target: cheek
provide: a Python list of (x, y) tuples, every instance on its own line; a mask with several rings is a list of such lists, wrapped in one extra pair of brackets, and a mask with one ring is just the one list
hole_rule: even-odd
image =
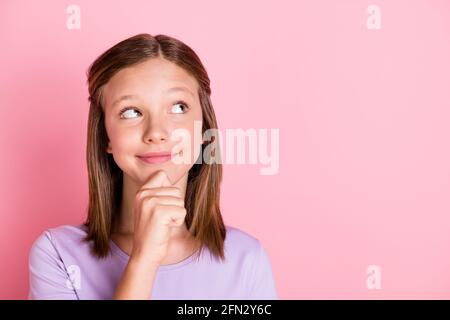
[(191, 143), (191, 151), (193, 156), (192, 161), (195, 162), (200, 154), (201, 154), (202, 140), (202, 129), (201, 124), (199, 127), (194, 130), (193, 131), (193, 137)]
[(189, 170), (188, 166), (194, 164), (198, 157), (201, 152), (202, 136), (202, 121), (198, 121), (196, 122), (191, 122), (182, 127), (180, 126), (172, 132), (171, 140), (174, 140), (173, 152), (179, 152), (183, 149), (183, 153), (178, 156), (174, 164), (184, 166)]
[(124, 152), (135, 147), (134, 144), (135, 144), (140, 141), (139, 134), (135, 131), (137, 130), (121, 130), (118, 128), (114, 128), (111, 133), (110, 138), (111, 143), (115, 149), (119, 152), (123, 151)]
[(190, 147), (191, 150), (198, 149), (202, 142), (202, 122), (201, 120), (197, 120), (189, 124), (189, 126), (188, 126), (183, 129), (186, 130), (187, 134), (187, 138), (185, 140), (185, 147)]

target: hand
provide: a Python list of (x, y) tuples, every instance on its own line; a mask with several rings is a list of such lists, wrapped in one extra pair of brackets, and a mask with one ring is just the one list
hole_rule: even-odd
[(171, 228), (180, 227), (185, 222), (186, 210), (184, 204), (184, 199), (180, 188), (172, 186), (165, 171), (161, 170), (153, 174), (137, 193), (135, 199), (134, 214), (135, 226), (134, 230), (133, 247), (131, 254), (132, 258), (145, 261), (145, 263), (160, 265), (167, 254)]

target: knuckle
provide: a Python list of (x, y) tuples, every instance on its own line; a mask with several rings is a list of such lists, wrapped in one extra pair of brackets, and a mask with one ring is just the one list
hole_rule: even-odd
[(180, 195), (181, 193), (181, 188), (174, 186), (170, 187), (170, 188), (175, 194)]
[(141, 200), (141, 199), (144, 195), (144, 191), (145, 193), (146, 189), (140, 189), (136, 194), (135, 198), (137, 201)]
[(150, 197), (146, 198), (146, 204), (151, 207), (155, 207), (158, 202), (158, 201), (157, 197)]
[(185, 216), (187, 212), (186, 208), (182, 207), (184, 208), (180, 208), (179, 212), (181, 216)]
[(140, 200), (142, 194), (142, 190), (141, 190), (137, 192), (135, 196), (135, 200), (138, 201)]
[(153, 213), (155, 216), (159, 216), (163, 214), (163, 210), (164, 211), (162, 206), (160, 205), (155, 205), (153, 208)]
[(164, 208), (161, 204), (157, 203), (156, 202), (153, 206), (154, 211), (161, 212)]

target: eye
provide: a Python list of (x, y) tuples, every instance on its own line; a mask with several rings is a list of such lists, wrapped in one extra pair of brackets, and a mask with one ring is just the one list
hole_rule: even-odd
[(129, 117), (123, 117), (124, 114), (128, 113), (132, 113), (132, 111), (134, 111), (138, 113), (140, 113), (138, 110), (133, 107), (126, 107), (122, 109), (119, 114), (120, 116), (120, 118), (124, 118), (126, 119)]
[[(181, 112), (177, 111), (173, 113), (185, 113), (189, 108), (185, 102), (181, 101), (177, 101), (176, 103), (172, 105), (172, 110), (180, 110), (181, 108)], [(174, 108), (175, 107), (177, 108)]]

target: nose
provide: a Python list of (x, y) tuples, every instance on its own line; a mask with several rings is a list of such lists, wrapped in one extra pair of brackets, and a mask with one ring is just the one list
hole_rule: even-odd
[(148, 143), (148, 142), (157, 143), (167, 142), (168, 138), (168, 132), (166, 122), (163, 116), (159, 117), (153, 116), (148, 122), (145, 133), (144, 134), (144, 141)]

